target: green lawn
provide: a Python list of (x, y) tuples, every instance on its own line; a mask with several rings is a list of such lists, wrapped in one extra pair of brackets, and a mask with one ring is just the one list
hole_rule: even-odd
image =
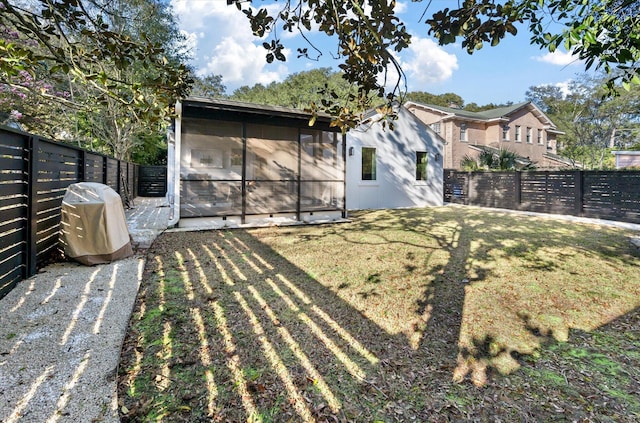
[(118, 387), (124, 420), (205, 421), (431, 421), (500, 419), (513, 421), (584, 420), (636, 421), (640, 416), (640, 259), (629, 243), (630, 233), (615, 229), (460, 207), (357, 212), (351, 224), (163, 234), (153, 245), (123, 351)]

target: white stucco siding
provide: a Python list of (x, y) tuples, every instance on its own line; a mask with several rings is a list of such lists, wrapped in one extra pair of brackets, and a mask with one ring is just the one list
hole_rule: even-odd
[[(413, 207), (419, 207), (442, 204), (442, 166), (443, 146), (442, 139), (403, 107), (399, 111), (399, 119), (394, 123), (395, 127), (393, 131), (387, 128), (383, 129), (380, 123), (371, 124), (349, 132), (347, 136), (347, 209), (371, 209)], [(376, 148), (376, 181), (362, 181), (362, 147)], [(427, 152), (427, 180), (416, 180), (416, 152)]]

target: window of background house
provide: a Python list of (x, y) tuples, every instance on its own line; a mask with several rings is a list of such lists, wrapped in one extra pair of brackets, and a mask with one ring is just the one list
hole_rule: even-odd
[(467, 127), (465, 123), (462, 123), (460, 126), (460, 141), (467, 141)]
[(509, 141), (509, 127), (508, 125), (504, 125), (502, 128), (502, 140), (505, 141)]
[(427, 152), (416, 152), (416, 180), (421, 181), (427, 181), (427, 168), (428, 156)]
[(437, 133), (440, 134), (441, 129), (440, 124), (439, 122), (435, 123), (432, 123), (431, 126), (432, 130)]
[(538, 129), (537, 132), (537, 138), (538, 144), (542, 145), (543, 143), (543, 133), (542, 129)]
[(527, 127), (526, 130), (526, 142), (528, 143), (532, 143), (532, 129), (531, 127)]
[(362, 147), (362, 180), (376, 180), (376, 149), (368, 147)]
[(521, 142), (521, 127), (518, 125), (516, 125), (515, 128), (515, 142)]

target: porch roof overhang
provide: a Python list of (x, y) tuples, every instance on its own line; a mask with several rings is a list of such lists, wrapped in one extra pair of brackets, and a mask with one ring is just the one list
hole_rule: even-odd
[(261, 124), (277, 125), (324, 130), (332, 132), (340, 132), (340, 128), (331, 126), (331, 116), (323, 113), (318, 113), (314, 122), (311, 126), (312, 113), (296, 109), (267, 105), (261, 105), (250, 103), (200, 97), (189, 97), (181, 101), (183, 117), (247, 122)]
[(549, 133), (552, 133), (558, 135), (564, 135), (567, 134), (563, 131), (556, 129), (552, 127), (545, 126), (545, 130)]

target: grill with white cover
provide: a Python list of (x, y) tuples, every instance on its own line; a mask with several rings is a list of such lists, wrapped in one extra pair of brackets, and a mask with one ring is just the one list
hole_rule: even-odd
[(122, 201), (120, 197), (113, 189), (106, 185), (92, 182), (82, 182), (69, 185), (62, 202), (61, 228), (60, 240), (64, 247), (65, 255), (86, 265), (92, 265), (106, 263), (131, 256), (133, 252)]

